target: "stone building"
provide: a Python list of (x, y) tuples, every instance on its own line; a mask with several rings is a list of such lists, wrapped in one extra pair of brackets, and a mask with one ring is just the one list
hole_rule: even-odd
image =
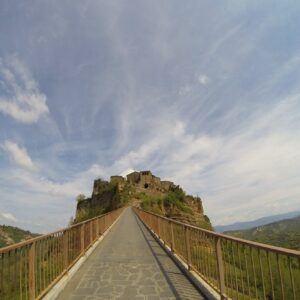
[(101, 179), (96, 179), (94, 182), (93, 190), (93, 194), (91, 195), (95, 195), (95, 196), (102, 193), (102, 191), (106, 189), (109, 183), (108, 181), (105, 181)]
[(121, 176), (115, 175), (116, 176), (112, 176), (111, 175), (110, 180), (112, 183), (123, 184), (125, 183), (125, 178)]
[(140, 180), (140, 172), (137, 172), (135, 171), (127, 175), (127, 182), (131, 183), (132, 184), (137, 184)]
[(163, 190), (169, 191), (171, 188), (171, 187), (175, 187), (174, 183), (170, 181), (161, 181), (161, 186)]
[(155, 184), (155, 179), (154, 181), (155, 176), (152, 175), (151, 171), (141, 171), (140, 174), (140, 179), (139, 184), (138, 182), (139, 187), (147, 189), (150, 188), (154, 188)]
[(145, 171), (137, 172), (136, 171), (131, 173), (127, 175), (127, 182), (135, 186), (140, 190), (144, 190), (164, 192), (169, 191), (171, 187), (175, 186), (173, 182), (169, 181), (163, 181), (158, 177), (152, 174), (152, 172), (148, 170)]

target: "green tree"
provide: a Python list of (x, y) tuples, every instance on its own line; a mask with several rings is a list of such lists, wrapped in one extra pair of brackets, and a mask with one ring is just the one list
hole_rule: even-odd
[(82, 201), (86, 199), (86, 196), (84, 194), (80, 194), (76, 197), (76, 201), (78, 202)]

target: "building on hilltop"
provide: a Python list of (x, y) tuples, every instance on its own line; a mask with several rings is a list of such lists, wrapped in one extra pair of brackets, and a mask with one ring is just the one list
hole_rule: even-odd
[[(92, 197), (81, 200), (77, 202), (76, 217), (75, 221), (78, 222), (85, 220), (125, 205), (134, 205), (140, 207), (143, 203), (150, 206), (148, 208), (155, 212), (159, 211), (164, 215), (172, 218), (181, 222), (188, 223), (208, 229), (212, 228), (208, 217), (204, 215), (202, 200), (198, 197), (186, 195), (182, 189), (171, 181), (163, 180), (156, 176), (151, 173), (151, 171), (148, 170), (139, 172), (135, 171), (129, 174), (125, 177), (116, 175), (110, 177), (110, 181), (106, 181), (101, 179), (96, 179), (94, 182)], [(170, 197), (165, 201), (146, 202), (142, 199), (164, 199), (165, 196)], [(173, 201), (174, 197), (180, 201)], [(169, 192), (175, 192), (170, 195)]]
[(94, 179), (93, 194), (91, 195), (95, 195), (95, 196), (102, 193), (103, 190), (105, 190), (109, 183), (108, 181), (105, 181), (100, 178), (95, 180)]
[(115, 175), (116, 176), (111, 176), (110, 179), (111, 182), (120, 184), (124, 184), (125, 182), (125, 178), (121, 176)]
[(174, 183), (170, 181), (163, 181), (158, 177), (152, 174), (152, 172), (148, 170), (144, 171), (139, 172), (135, 171), (129, 174), (124, 178), (123, 176), (115, 175), (110, 177), (110, 182), (102, 180), (103, 179), (98, 179), (94, 181), (93, 195), (97, 195), (102, 193), (102, 191), (107, 189), (110, 183), (114, 183), (118, 185), (119, 190), (121, 191), (127, 183), (133, 186), (137, 189), (142, 192), (158, 192), (162, 193), (170, 191), (171, 189), (175, 187)]
[(131, 183), (132, 184), (137, 184), (140, 180), (140, 172), (137, 172), (135, 171), (127, 175), (127, 182)]
[(173, 182), (169, 181), (161, 181), (161, 185), (162, 189), (167, 190), (165, 191), (169, 191), (172, 187), (175, 187), (175, 184)]
[(158, 177), (152, 174), (152, 172), (148, 170), (144, 171), (139, 172), (135, 171), (127, 175), (127, 182), (131, 184), (136, 186), (139, 189), (146, 190), (150, 190), (163, 192), (168, 191), (173, 187), (175, 187), (174, 183), (170, 181), (163, 181)]

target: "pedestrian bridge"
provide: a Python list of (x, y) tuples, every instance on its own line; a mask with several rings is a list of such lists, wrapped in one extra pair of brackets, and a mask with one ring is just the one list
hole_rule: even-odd
[(185, 224), (134, 208), (120, 208), (112, 212), (58, 231), (25, 242), (0, 249), (0, 300), (23, 299), (93, 300), (104, 299), (227, 299), (300, 299), (300, 252), (261, 244), (235, 238), (209, 231)]

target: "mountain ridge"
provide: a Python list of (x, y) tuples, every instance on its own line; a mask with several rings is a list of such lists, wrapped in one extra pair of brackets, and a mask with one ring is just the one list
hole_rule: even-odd
[(221, 233), (226, 231), (241, 230), (250, 229), (256, 227), (269, 224), (275, 222), (287, 219), (290, 219), (295, 217), (300, 216), (300, 211), (295, 211), (286, 213), (267, 216), (250, 221), (231, 223), (233, 224), (223, 225), (218, 225), (214, 226), (214, 228), (217, 232), (221, 232)]
[(245, 239), (262, 243), (291, 249), (300, 250), (300, 216), (298, 216), (293, 218), (282, 220), (259, 226), (250, 229), (230, 231), (225, 231), (224, 234), (225, 234)]
[(39, 234), (33, 233), (27, 230), (24, 230), (20, 228), (12, 226), (6, 225), (0, 225), (0, 248), (8, 246), (17, 243), (21, 242), (25, 240), (39, 236)]

